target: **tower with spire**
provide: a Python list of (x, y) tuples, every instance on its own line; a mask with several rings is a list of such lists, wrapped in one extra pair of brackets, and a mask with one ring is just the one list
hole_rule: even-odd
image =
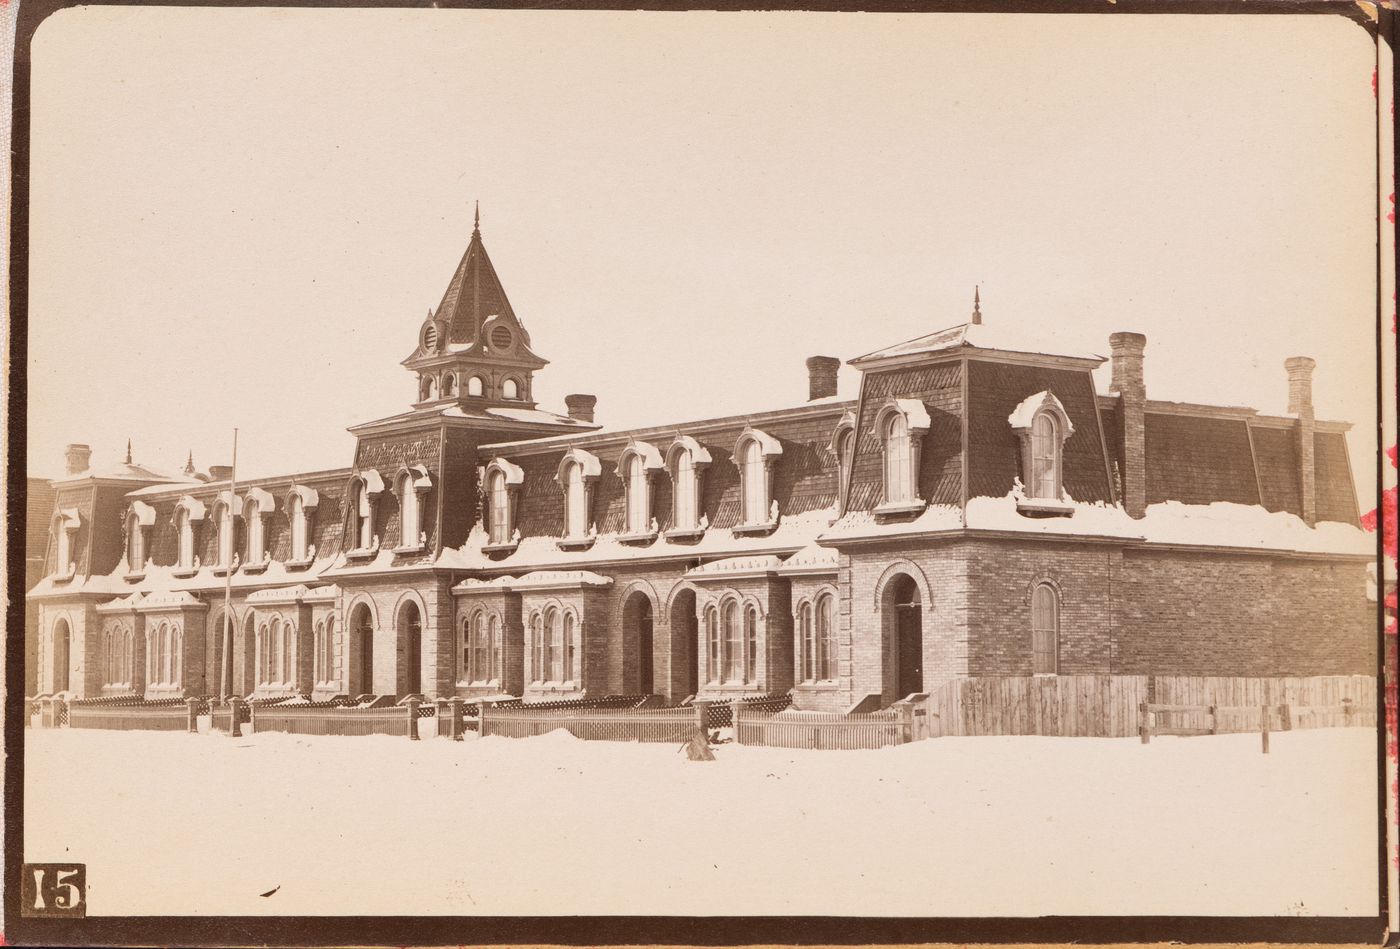
[(492, 406), (535, 407), (532, 392), (533, 374), (548, 363), (532, 351), (529, 334), (513, 310), (482, 241), (478, 203), (470, 242), (453, 274), (436, 310), (430, 310), (419, 328), (416, 346), (402, 364), (415, 375), (414, 407), (456, 402), (475, 408)]

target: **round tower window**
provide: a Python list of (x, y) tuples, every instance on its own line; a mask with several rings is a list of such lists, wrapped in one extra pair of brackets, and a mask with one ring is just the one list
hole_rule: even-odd
[(431, 351), (435, 349), (438, 339), (438, 331), (435, 324), (430, 323), (425, 329), (423, 335), (423, 347), (425, 351)]
[(491, 331), (490, 338), (491, 344), (494, 349), (501, 350), (509, 349), (513, 341), (513, 337), (510, 328), (504, 325), (498, 325)]

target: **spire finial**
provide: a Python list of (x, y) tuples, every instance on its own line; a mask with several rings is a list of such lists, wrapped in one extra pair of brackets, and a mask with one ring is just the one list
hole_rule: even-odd
[(125, 463), (129, 465), (132, 464), (132, 443), (129, 437), (127, 441), (125, 460)]
[(475, 202), (474, 225), (473, 236), (479, 236), (480, 232), (480, 226), (479, 199)]
[(192, 459), (192, 449), (188, 454), (186, 466), (183, 471), (187, 474), (193, 474), (195, 470)]
[(972, 325), (980, 325), (982, 322), (982, 316), (980, 308), (980, 285), (976, 285), (974, 292), (974, 307), (971, 320)]

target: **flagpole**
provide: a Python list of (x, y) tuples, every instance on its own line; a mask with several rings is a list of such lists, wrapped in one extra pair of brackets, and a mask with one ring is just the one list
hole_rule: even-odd
[(230, 675), (230, 663), (232, 648), (233, 624), (231, 618), (231, 585), (236, 532), (233, 510), (236, 496), (237, 458), (238, 428), (234, 428), (233, 437), (233, 455), (230, 473), (229, 496), (227, 502), (229, 539), (230, 561), (226, 566), (225, 579), (223, 620), (223, 631), (220, 660), (220, 682), (219, 701), (221, 705), (227, 701)]

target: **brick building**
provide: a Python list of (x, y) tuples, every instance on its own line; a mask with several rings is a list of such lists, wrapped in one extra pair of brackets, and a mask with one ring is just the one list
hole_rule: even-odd
[(621, 431), (596, 424), (592, 396), (569, 395), (565, 415), (535, 405), (532, 379), (544, 366), (488, 258), (478, 226), (439, 304), (421, 324), (404, 361), (412, 403), (405, 413), (351, 427), (358, 443), (349, 467), (231, 483), (228, 469), (165, 473), (131, 462), (93, 470), (82, 446), (70, 447), (68, 476), (55, 482), (41, 579), (29, 596), (38, 616), (37, 690), (91, 696), (422, 694), (431, 696), (657, 694), (670, 701), (792, 691), (797, 708), (842, 709), (873, 695), (885, 704), (955, 676), (1086, 673), (1260, 675), (1373, 673), (1374, 611), (1365, 594), (1374, 540), (1360, 531), (1343, 423), (1315, 418), (1309, 358), (1288, 360), (1289, 414), (1150, 400), (1143, 384), (1144, 336), (1113, 334), (1109, 392), (1095, 389), (1101, 355), (1050, 353), (983, 323), (977, 304), (968, 322), (850, 360), (862, 377), (856, 400), (836, 397), (837, 359), (810, 357), (808, 398), (742, 415)]

